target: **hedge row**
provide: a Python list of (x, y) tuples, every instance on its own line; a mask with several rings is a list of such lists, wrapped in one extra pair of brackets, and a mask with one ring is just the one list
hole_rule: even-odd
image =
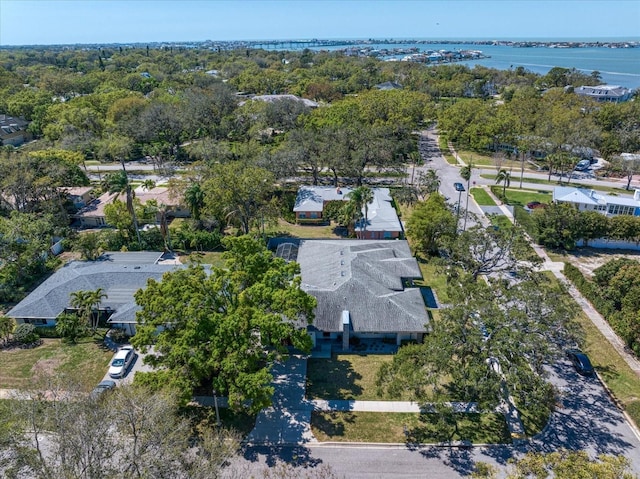
[(597, 284), (585, 278), (579, 269), (569, 263), (565, 263), (564, 272), (565, 276), (572, 282), (584, 297), (588, 299), (595, 308), (605, 319), (615, 332), (636, 355), (640, 356), (640, 342), (638, 341), (637, 330), (633, 325), (631, 326), (624, 320), (622, 312), (616, 309), (615, 304), (611, 301), (603, 297)]
[(608, 320), (609, 316), (615, 312), (614, 305), (609, 301), (603, 298), (599, 293), (599, 287), (594, 283), (586, 278), (578, 268), (569, 263), (565, 263), (563, 274), (574, 284), (578, 290), (595, 308), (604, 318)]

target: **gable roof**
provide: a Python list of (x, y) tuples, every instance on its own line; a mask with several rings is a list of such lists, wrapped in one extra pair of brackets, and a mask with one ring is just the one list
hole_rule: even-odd
[(281, 239), (279, 243), (292, 243), (298, 247), (297, 261), (301, 266), (302, 289), (318, 299), (314, 326), (321, 331), (342, 331), (342, 311), (349, 311), (353, 330), (357, 332), (424, 332), (429, 321), (424, 302), (419, 288), (405, 287), (404, 278), (421, 278), (421, 273), (417, 261), (411, 254), (406, 241), (346, 240), (307, 240)]
[(303, 186), (299, 188), (293, 210), (295, 212), (313, 212), (311, 211), (319, 212), (323, 211), (324, 202), (336, 200), (347, 200), (346, 196), (353, 190), (351, 188), (308, 186)]
[(101, 303), (101, 309), (111, 308), (121, 315), (127, 311), (134, 321), (136, 310), (134, 296), (135, 292), (146, 286), (148, 279), (161, 280), (163, 274), (180, 266), (172, 265), (159, 265), (154, 263), (162, 254), (158, 252), (136, 252), (134, 253), (107, 253), (96, 261), (73, 261), (60, 268), (10, 311), (6, 315), (15, 318), (29, 318), (54, 319), (68, 307), (71, 293), (82, 290), (95, 290), (101, 287), (108, 296)]
[[(401, 224), (396, 211), (392, 204), (392, 199), (388, 188), (372, 188), (373, 195), (373, 199), (369, 204), (367, 208), (367, 220), (366, 231), (403, 231)], [(295, 212), (323, 212), (324, 202), (336, 200), (348, 201), (353, 188), (309, 186), (303, 186), (299, 188), (293, 210)], [(358, 232), (363, 229), (363, 220), (355, 224), (355, 228)]]
[(581, 204), (592, 205), (604, 204), (604, 202), (601, 195), (597, 194), (594, 190), (589, 190), (581, 188), (565, 187), (555, 187), (553, 191), (553, 200), (556, 201)]
[[(367, 216), (366, 231), (395, 231), (402, 232), (403, 230), (395, 209), (392, 204), (392, 198), (388, 188), (375, 188), (372, 202), (368, 205), (367, 212)], [(355, 225), (356, 232), (364, 229), (364, 218)]]

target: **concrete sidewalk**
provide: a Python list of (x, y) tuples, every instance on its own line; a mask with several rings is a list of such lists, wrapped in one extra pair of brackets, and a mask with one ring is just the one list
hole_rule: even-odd
[[(315, 411), (340, 411), (344, 412), (353, 411), (381, 412), (404, 413), (411, 413), (430, 412), (430, 407), (421, 408), (418, 403), (406, 401), (369, 401), (347, 400), (312, 400), (311, 403)], [(450, 404), (456, 412), (465, 413), (475, 413), (480, 412), (476, 403), (471, 403), (455, 402)]]
[[(632, 355), (626, 351), (624, 342), (619, 337), (613, 330), (609, 324), (602, 316), (563, 274), (564, 262), (554, 262), (550, 259), (545, 250), (542, 246), (536, 244), (534, 240), (528, 237), (530, 243), (536, 253), (543, 261), (540, 269), (543, 270), (551, 271), (560, 282), (567, 287), (569, 293), (591, 321), (607, 339), (632, 370), (640, 377), (640, 361)], [(490, 188), (486, 187), (485, 190), (496, 203), (506, 217), (512, 222), (514, 222), (514, 218), (510, 210), (492, 193)]]

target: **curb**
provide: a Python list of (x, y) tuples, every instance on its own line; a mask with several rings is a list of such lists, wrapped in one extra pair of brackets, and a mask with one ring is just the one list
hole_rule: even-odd
[[(386, 443), (364, 442), (349, 442), (329, 441), (323, 442), (315, 441), (311, 441), (304, 443), (278, 442), (279, 443), (267, 442), (240, 441), (242, 446), (251, 447), (309, 447), (307, 446), (326, 448), (367, 448), (390, 449), (418, 449), (431, 447), (457, 449), (487, 448), (494, 447), (503, 447), (509, 443), (499, 444), (475, 443), (462, 441), (458, 441), (451, 443)], [(513, 445), (518, 445), (514, 441)]]
[(638, 440), (640, 441), (640, 430), (633, 420), (626, 411), (623, 405), (613, 393), (597, 371), (594, 371), (596, 377), (601, 384), (612, 401), (621, 412), (630, 428)]

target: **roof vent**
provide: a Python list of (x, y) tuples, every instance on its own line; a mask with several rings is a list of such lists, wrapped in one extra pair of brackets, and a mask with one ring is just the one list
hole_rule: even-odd
[(345, 271), (341, 271), (341, 276), (344, 277), (345, 275)]

